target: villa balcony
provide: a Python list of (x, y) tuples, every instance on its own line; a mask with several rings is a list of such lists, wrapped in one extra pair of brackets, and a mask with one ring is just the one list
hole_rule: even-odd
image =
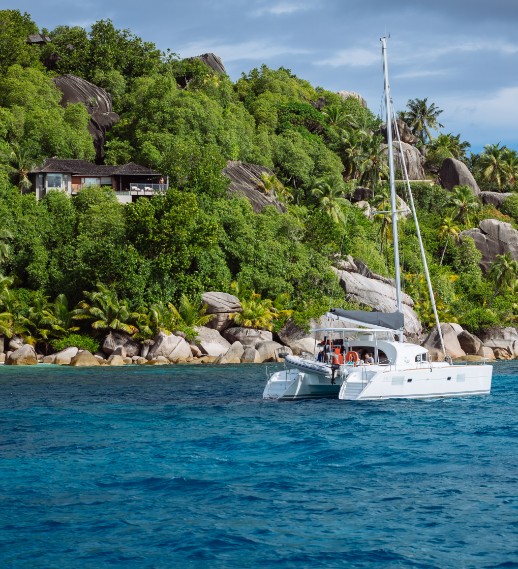
[[(129, 187), (128, 193), (133, 196), (147, 196), (165, 192), (168, 190), (168, 184), (164, 183), (131, 183)], [(120, 191), (115, 193), (121, 193)]]

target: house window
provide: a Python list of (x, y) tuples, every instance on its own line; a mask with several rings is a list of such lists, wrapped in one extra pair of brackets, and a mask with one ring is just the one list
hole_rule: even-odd
[(63, 174), (53, 173), (51, 174), (47, 174), (47, 188), (50, 189), (62, 189), (64, 180), (63, 179)]

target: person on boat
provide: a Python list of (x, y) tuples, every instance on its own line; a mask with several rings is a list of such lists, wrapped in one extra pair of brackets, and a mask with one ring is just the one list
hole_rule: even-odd
[(370, 365), (374, 364), (374, 359), (370, 353), (368, 353), (365, 355), (365, 359), (364, 361), (366, 365)]

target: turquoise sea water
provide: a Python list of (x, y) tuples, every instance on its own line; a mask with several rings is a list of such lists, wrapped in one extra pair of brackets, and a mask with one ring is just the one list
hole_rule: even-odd
[(353, 403), (327, 400), (279, 403), (262, 401), (265, 366), (183, 366), (114, 368), (0, 367), (0, 566), (4, 568), (93, 568), (119, 566), (131, 568), (352, 567), (489, 568), (518, 566), (518, 362), (495, 364), (492, 396), (430, 401), (396, 401)]

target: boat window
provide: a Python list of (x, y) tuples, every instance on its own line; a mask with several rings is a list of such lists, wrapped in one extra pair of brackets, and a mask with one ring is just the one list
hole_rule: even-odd
[(388, 364), (389, 362), (389, 360), (385, 353), (381, 350), (379, 350), (378, 353), (378, 358), (379, 364)]
[(427, 354), (425, 353), (423, 354), (418, 354), (415, 359), (416, 362), (426, 362), (427, 360)]

